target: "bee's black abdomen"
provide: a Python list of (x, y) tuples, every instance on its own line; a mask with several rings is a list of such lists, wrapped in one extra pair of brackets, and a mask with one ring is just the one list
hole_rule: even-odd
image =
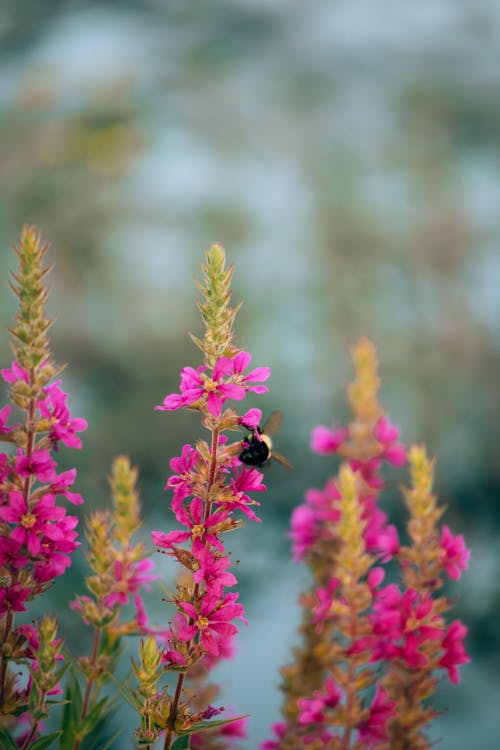
[(239, 459), (242, 463), (253, 466), (259, 466), (265, 463), (269, 459), (270, 451), (269, 447), (264, 440), (259, 440), (253, 433), (247, 436), (245, 442), (248, 444), (239, 455)]

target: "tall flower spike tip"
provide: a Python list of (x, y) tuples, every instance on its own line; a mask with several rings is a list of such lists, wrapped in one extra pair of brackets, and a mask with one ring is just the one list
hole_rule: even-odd
[(222, 357), (231, 357), (239, 351), (233, 343), (233, 321), (242, 303), (235, 308), (231, 308), (231, 282), (233, 270), (232, 264), (226, 269), (225, 264), (226, 260), (224, 247), (214, 243), (206, 253), (206, 264), (202, 265), (203, 283), (196, 282), (204, 298), (198, 304), (206, 329), (203, 341), (190, 334), (193, 340), (205, 354), (205, 364), (209, 367), (213, 367), (216, 361)]
[[(14, 338), (12, 345), (17, 363), (27, 371), (35, 370), (43, 363), (49, 363), (50, 353), (47, 332), (53, 322), (45, 315), (45, 304), (49, 293), (43, 282), (51, 267), (43, 268), (43, 262), (47, 247), (42, 243), (40, 232), (33, 227), (25, 225), (22, 229), (18, 247), (14, 247), (19, 263), (18, 272), (12, 274), (11, 288), (19, 301), (19, 305), (14, 327), (8, 329)], [(55, 373), (56, 369), (45, 364), (43, 371), (44, 386)]]
[(378, 393), (381, 381), (378, 375), (378, 359), (375, 345), (368, 338), (363, 338), (351, 349), (351, 354), (355, 368), (356, 376), (354, 382), (348, 385), (348, 396), (354, 416), (361, 422), (373, 425), (382, 413), (381, 407), (378, 401)]

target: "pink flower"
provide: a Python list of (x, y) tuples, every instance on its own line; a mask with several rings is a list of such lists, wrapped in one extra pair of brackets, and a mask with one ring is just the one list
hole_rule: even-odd
[(407, 589), (403, 595), (396, 584), (389, 584), (385, 588), (377, 590), (371, 618), (374, 634), (379, 637), (373, 649), (372, 660), (401, 658), (410, 669), (417, 669), (428, 665), (428, 658), (422, 650), (422, 646), (428, 641), (436, 641), (442, 638), (442, 628), (436, 624), (440, 620), (431, 614), (433, 603), (430, 595), (422, 598), (415, 589)]
[(237, 631), (237, 627), (229, 621), (236, 619), (240, 619), (244, 621), (242, 605), (236, 603), (237, 594), (226, 594), (223, 599), (211, 594), (207, 594), (202, 601), (199, 612), (190, 602), (179, 602), (179, 606), (185, 613), (189, 619), (184, 626), (179, 628), (179, 639), (186, 642), (191, 641), (199, 632), (201, 644), (208, 654), (218, 655), (220, 651), (218, 640), (232, 637)]
[(22, 546), (23, 546), (21, 542), (12, 538), (13, 537), (0, 536), (0, 566), (17, 569), (25, 567), (29, 562), (29, 557), (27, 557), (25, 551), (21, 552)]
[(375, 696), (370, 707), (368, 717), (359, 724), (359, 737), (364, 744), (363, 746), (369, 748), (388, 741), (388, 734), (387, 723), (390, 718), (396, 714), (395, 701), (389, 700), (385, 689), (377, 685)]
[(51, 480), (50, 491), (57, 495), (60, 494), (64, 496), (70, 502), (75, 505), (82, 504), (84, 501), (82, 496), (78, 493), (69, 492), (68, 488), (71, 487), (75, 480), (77, 474), (76, 469), (72, 469), (63, 472), (57, 476), (55, 473)]
[(242, 416), (238, 418), (238, 423), (246, 428), (255, 430), (261, 423), (262, 419), (262, 411), (257, 408), (251, 408)]
[(206, 398), (206, 404), (209, 411), (214, 417), (218, 417), (226, 400), (230, 399), (239, 401), (243, 399), (246, 392), (251, 391), (261, 393), (268, 391), (266, 386), (252, 384), (258, 381), (266, 380), (270, 374), (270, 368), (257, 368), (243, 376), (243, 370), (249, 365), (251, 358), (247, 352), (240, 352), (232, 358), (222, 356), (214, 365), (211, 377), (207, 375), (205, 366), (200, 366), (196, 370), (191, 367), (186, 367), (181, 370), (180, 394), (170, 394), (164, 400), (162, 405), (154, 407), (158, 410), (171, 410), (193, 406), (202, 398)]
[(157, 579), (156, 574), (149, 574), (149, 571), (154, 567), (154, 563), (149, 557), (136, 562), (128, 562), (127, 564), (117, 559), (114, 564), (114, 575), (117, 589), (104, 598), (105, 606), (111, 608), (116, 604), (124, 605), (128, 602), (130, 594), (135, 594), (141, 588), (149, 589), (148, 582)]
[(312, 698), (303, 698), (298, 700), (299, 711), (298, 722), (302, 725), (321, 723), (325, 722), (325, 708), (334, 709), (342, 698), (342, 692), (336, 682), (332, 677), (328, 677), (325, 682), (323, 689), (320, 691), (314, 691)]
[(232, 512), (237, 509), (243, 512), (246, 516), (252, 520), (260, 522), (260, 520), (250, 508), (251, 505), (259, 505), (259, 503), (250, 497), (247, 492), (265, 491), (266, 487), (262, 482), (263, 474), (252, 467), (243, 466), (241, 469), (235, 469), (235, 476), (230, 482), (232, 492), (231, 497), (221, 503), (222, 506)]
[(454, 536), (448, 526), (444, 525), (441, 531), (440, 545), (443, 552), (443, 565), (448, 576), (454, 580), (458, 580), (461, 576), (462, 571), (467, 569), (470, 555), (470, 550), (466, 547), (464, 539), (462, 535), (458, 535)]
[(13, 361), (10, 368), (0, 370), (0, 372), (5, 382), (12, 384), (19, 380), (29, 383), (29, 375), (28, 371), (23, 368), (15, 361)]
[(44, 495), (36, 504), (29, 508), (24, 497), (21, 492), (14, 491), (9, 493), (8, 505), (0, 506), (0, 519), (17, 526), (11, 530), (10, 538), (25, 546), (29, 554), (35, 557), (41, 554), (43, 542), (44, 547), (48, 547), (53, 540), (60, 536), (57, 532), (59, 522), (65, 515), (65, 510), (55, 505), (54, 497), (48, 494)]
[[(152, 541), (158, 547), (172, 549), (176, 545), (188, 540), (197, 538), (214, 547), (220, 552), (224, 552), (224, 546), (217, 536), (221, 525), (226, 522), (230, 514), (229, 510), (219, 510), (204, 519), (204, 503), (200, 498), (196, 497), (191, 500), (189, 508), (182, 506), (176, 511), (176, 518), (182, 525), (187, 527), (188, 531), (176, 530), (166, 533), (159, 531), (152, 532)], [(228, 522), (232, 525), (236, 522)]]
[(391, 424), (387, 416), (383, 415), (379, 419), (374, 429), (374, 435), (378, 442), (382, 444), (383, 450), (382, 456), (385, 460), (396, 466), (403, 466), (406, 462), (406, 449), (404, 445), (397, 442), (399, 438), (399, 428)]
[(10, 415), (11, 409), (11, 405), (5, 405), (0, 411), (0, 434), (7, 434), (11, 432), (15, 428), (11, 426), (9, 428), (6, 424)]
[(68, 394), (63, 391), (59, 388), (60, 379), (45, 388), (46, 398), (37, 403), (41, 416), (51, 421), (49, 437), (56, 448), (59, 441), (62, 441), (66, 446), (76, 448), (81, 448), (82, 444), (80, 439), (74, 434), (87, 429), (87, 420), (80, 418), (71, 418), (71, 414), (66, 402)]
[(348, 430), (344, 428), (340, 428), (333, 430), (321, 425), (313, 428), (311, 442), (311, 449), (314, 453), (321, 454), (329, 454), (337, 452), (342, 443), (345, 441), (348, 435)]
[(292, 540), (293, 560), (296, 562), (300, 561), (314, 545), (318, 537), (319, 531), (319, 522), (316, 512), (305, 503), (294, 508), (291, 517), (291, 526), (289, 535)]
[(318, 604), (312, 608), (313, 620), (317, 623), (321, 623), (329, 616), (335, 594), (340, 583), (339, 579), (335, 577), (331, 578), (326, 587), (317, 589), (317, 596)]
[(41, 482), (52, 482), (56, 476), (55, 470), (56, 464), (47, 449), (38, 450), (34, 450), (31, 456), (26, 456), (22, 453), (21, 449), (17, 449), (17, 455), (15, 467), (18, 474), (25, 477), (33, 475)]
[(272, 730), (277, 740), (267, 740), (260, 744), (260, 750), (278, 750), (281, 746), (281, 741), (284, 737), (286, 733), (288, 727), (287, 723), (283, 722), (279, 722), (272, 725)]
[(247, 736), (247, 729), (248, 717), (239, 717), (241, 718), (236, 718), (231, 722), (220, 727), (219, 732), (221, 737), (235, 739), (245, 739)]
[(10, 586), (7, 586), (0, 588), (0, 616), (3, 617), (8, 612), (22, 612), (27, 610), (24, 604), (31, 591), (25, 587), (21, 583), (17, 583)]
[(221, 595), (223, 588), (227, 587), (231, 587), (237, 584), (237, 580), (235, 576), (226, 569), (232, 565), (229, 558), (215, 554), (205, 546), (201, 540), (195, 539), (192, 546), (192, 553), (198, 564), (198, 568), (193, 575), (193, 579), (195, 583), (205, 582), (207, 592), (209, 592), (213, 595)]
[(172, 458), (170, 462), (170, 466), (175, 473), (168, 478), (165, 489), (173, 489), (173, 501), (172, 506), (175, 511), (182, 503), (185, 498), (192, 494), (193, 490), (192, 482), (195, 475), (195, 468), (200, 460), (200, 453), (189, 444), (185, 444), (182, 449), (181, 456)]
[(442, 642), (442, 646), (445, 652), (439, 663), (447, 669), (449, 679), (453, 684), (458, 684), (460, 680), (458, 667), (469, 662), (470, 659), (465, 650), (464, 639), (467, 634), (467, 629), (459, 620), (455, 620), (450, 625)]

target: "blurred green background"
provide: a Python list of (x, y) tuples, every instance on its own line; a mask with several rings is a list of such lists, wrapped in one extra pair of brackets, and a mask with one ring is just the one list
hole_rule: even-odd
[[(254, 364), (272, 366), (271, 393), (251, 403), (268, 412), (278, 407), (286, 416), (277, 447), (298, 467), (293, 477), (277, 466), (269, 469), (261, 526), (245, 528), (231, 539), (250, 625), (241, 633), (237, 661), (219, 669), (225, 703), (252, 714), (248, 750), (264, 739), (280, 705), (277, 667), (287, 660), (300, 614), (295, 603), (306, 573), (289, 562), (288, 517), (308, 486), (319, 486), (334, 469), (334, 462), (308, 454), (311, 426), (346, 419), (345, 386), (351, 377), (348, 347), (364, 334), (378, 346), (384, 381), (382, 399), (406, 441), (425, 441), (437, 460), (437, 487), (453, 531), (465, 534), (473, 553), (470, 569), (452, 592), (460, 595), (457, 612), (470, 628), (468, 647), (473, 658), (459, 687), (443, 688), (438, 701), (449, 708), (433, 728), (443, 750), (498, 747), (500, 688), (499, 322), (500, 316), (500, 2), (494, 0), (351, 1), (169, 0), (2, 0), (0, 7), (0, 158), (1, 320), (8, 324), (16, 308), (6, 280), (15, 262), (10, 248), (24, 222), (38, 224), (50, 246), (54, 355), (69, 366), (64, 375), (74, 413), (90, 420), (82, 453), (61, 455), (62, 464), (79, 468), (78, 486), (91, 508), (106, 502), (107, 477), (113, 455), (126, 452), (140, 468), (146, 530), (169, 527), (168, 499), (163, 490), (170, 457), (201, 434), (194, 414), (153, 412), (153, 406), (178, 387), (180, 367), (199, 364), (198, 352), (186, 332), (201, 333), (194, 282), (206, 247), (219, 240), (235, 264), (234, 301), (245, 301), (237, 319), (237, 343), (252, 353)], [(40, 606), (55, 609), (74, 635), (68, 644), (78, 650), (81, 639), (67, 605), (86, 569), (81, 557)], [(157, 621), (170, 617), (157, 589), (148, 600)], [(0, 343), (2, 363), (10, 362), (7, 333)], [(126, 735), (117, 748), (133, 746)]]

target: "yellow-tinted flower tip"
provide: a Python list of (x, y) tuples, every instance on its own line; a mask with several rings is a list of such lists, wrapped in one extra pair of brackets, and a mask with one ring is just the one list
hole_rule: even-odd
[(206, 264), (202, 265), (203, 283), (196, 282), (204, 298), (198, 304), (206, 328), (203, 341), (194, 336), (192, 338), (205, 354), (205, 362), (211, 368), (221, 356), (233, 356), (238, 349), (233, 345), (233, 322), (240, 306), (231, 309), (231, 282), (233, 270), (232, 263), (227, 269), (225, 266), (226, 260), (224, 247), (219, 244), (213, 244), (206, 253)]
[(114, 505), (115, 537), (121, 544), (126, 545), (132, 536), (141, 527), (139, 497), (136, 488), (138, 473), (137, 468), (132, 468), (128, 456), (117, 456), (112, 463), (111, 475), (109, 479)]
[(43, 282), (50, 268), (42, 268), (46, 247), (42, 242), (40, 233), (36, 228), (25, 225), (20, 233), (19, 246), (14, 248), (19, 263), (18, 272), (12, 274), (11, 288), (19, 300), (19, 305), (14, 326), (9, 329), (14, 339), (12, 346), (17, 362), (28, 371), (35, 371), (43, 363), (43, 386), (57, 371), (50, 363), (50, 353), (47, 332), (52, 322), (45, 316), (45, 305), (48, 295), (48, 291)]
[(355, 369), (355, 381), (348, 385), (348, 396), (354, 416), (361, 422), (374, 425), (382, 412), (378, 399), (378, 393), (381, 381), (378, 376), (378, 359), (375, 345), (368, 338), (363, 338), (350, 350)]
[(340, 467), (337, 486), (341, 496), (339, 507), (341, 514), (338, 524), (337, 531), (342, 544), (338, 554), (339, 576), (342, 580), (345, 573), (349, 579), (357, 580), (364, 574), (371, 564), (371, 559), (366, 555), (363, 535), (365, 523), (362, 518), (363, 508), (359, 498), (356, 475), (347, 463), (343, 463)]

